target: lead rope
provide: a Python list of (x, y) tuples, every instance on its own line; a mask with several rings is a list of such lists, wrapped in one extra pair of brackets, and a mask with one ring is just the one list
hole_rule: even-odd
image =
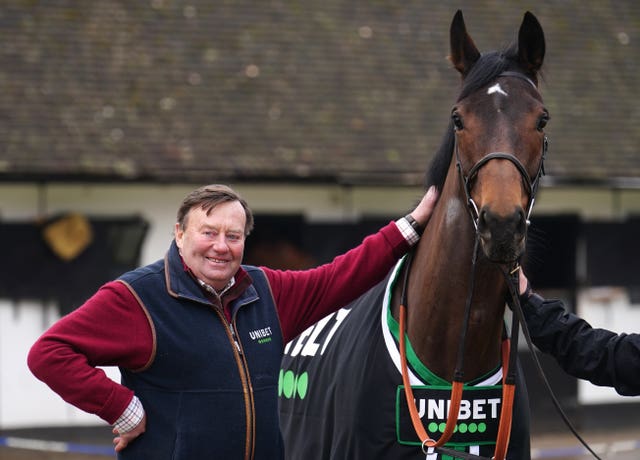
[[(532, 343), (522, 310), (517, 290), (520, 265), (509, 271), (501, 265), (510, 296), (507, 300), (511, 306), (513, 312), (511, 334), (511, 345), (508, 340), (503, 341), (502, 351), (503, 367), (503, 394), (499, 427), (494, 456), (490, 459), (472, 454), (457, 451), (442, 447), (450, 438), (455, 428), (462, 392), (462, 382), (454, 382), (452, 386), (451, 407), (445, 430), (442, 436), (436, 441), (430, 438), (423, 426), (416, 408), (408, 374), (405, 339), (406, 319), (406, 291), (409, 269), (413, 254), (412, 251), (408, 257), (399, 316), (399, 335), (402, 376), (408, 406), (413, 426), (422, 444), (422, 449), (425, 455), (429, 454), (428, 448), (433, 448), (436, 452), (456, 458), (468, 460), (504, 460), (510, 439), (515, 388), (517, 345), (520, 325), (538, 372), (557, 410), (565, 424), (575, 437), (595, 459), (602, 460), (578, 433), (562, 409), (546, 377)], [(451, 417), (456, 399), (455, 411)]]
[[(510, 439), (513, 415), (513, 408), (515, 396), (515, 386), (517, 367), (516, 363), (518, 346), (519, 330), (519, 325), (517, 317), (513, 314), (510, 335), (511, 337), (510, 350), (507, 361), (503, 357), (503, 396), (501, 410), (500, 421), (494, 455), (494, 459), (499, 460), (503, 460), (506, 456)], [(511, 278), (506, 280), (508, 285), (513, 281), (513, 276), (517, 277), (519, 272), (518, 269), (513, 269), (510, 273)], [(508, 417), (509, 423), (502, 423)]]
[[(557, 411), (565, 424), (575, 437), (595, 459), (602, 460), (579, 434), (564, 412), (547, 379), (538, 357), (536, 353), (527, 327), (517, 291), (519, 266), (510, 274), (502, 267), (503, 273), (506, 279), (510, 295), (510, 305), (511, 303), (514, 318), (516, 317), (522, 327), (522, 331), (528, 346), (537, 371), (544, 384), (547, 391)], [(515, 283), (510, 282), (515, 273)]]
[[(458, 412), (463, 388), (463, 384), (459, 382), (453, 382), (451, 400), (451, 407), (445, 431), (437, 442), (430, 438), (423, 425), (417, 410), (408, 374), (405, 340), (404, 336), (405, 328), (406, 307), (401, 303), (400, 308), (399, 328), (400, 332), (400, 349), (402, 376), (406, 399), (413, 426), (422, 444), (422, 450), (425, 455), (429, 455), (428, 448), (433, 448), (437, 453), (466, 460), (504, 460), (504, 454), (500, 458), (497, 453), (491, 458), (449, 449), (443, 446), (450, 438), (457, 422), (457, 415), (452, 417), (453, 403), (457, 398)], [(513, 392), (505, 391), (506, 384), (503, 388), (503, 403), (501, 409), (501, 418), (498, 433), (498, 440), (496, 444), (496, 453), (499, 449), (499, 445), (505, 446), (500, 449), (505, 452), (508, 444), (512, 418), (512, 410), (504, 407), (513, 408)], [(511, 350), (509, 339), (504, 339), (502, 346), (502, 355), (503, 363), (510, 362)], [(454, 428), (447, 429), (452, 422)]]

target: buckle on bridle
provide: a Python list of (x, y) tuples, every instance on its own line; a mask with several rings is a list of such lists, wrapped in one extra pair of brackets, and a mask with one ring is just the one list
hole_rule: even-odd
[(477, 206), (475, 202), (471, 196), (469, 194), (468, 201), (468, 206), (471, 214), (472, 220), (472, 222), (475, 228), (475, 229), (477, 233), (478, 228), (479, 216), (479, 211)]
[(434, 447), (433, 446), (429, 446), (427, 443), (431, 443), (435, 444), (436, 441), (430, 438), (426, 438), (422, 443), (421, 449), (422, 447), (422, 452), (426, 455), (428, 455), (432, 453), (433, 452), (429, 452), (429, 449)]

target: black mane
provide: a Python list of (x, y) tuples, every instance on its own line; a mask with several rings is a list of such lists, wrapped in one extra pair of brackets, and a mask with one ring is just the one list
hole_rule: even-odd
[[(503, 72), (517, 70), (526, 74), (518, 67), (517, 44), (515, 43), (501, 52), (493, 51), (482, 55), (464, 78), (461, 90), (456, 100), (457, 102), (489, 84)], [(432, 159), (425, 178), (425, 189), (435, 184), (438, 190), (442, 190), (447, 174), (453, 152), (455, 139), (453, 124), (450, 122), (444, 135), (442, 143)], [(534, 81), (536, 81), (536, 75), (526, 75)]]

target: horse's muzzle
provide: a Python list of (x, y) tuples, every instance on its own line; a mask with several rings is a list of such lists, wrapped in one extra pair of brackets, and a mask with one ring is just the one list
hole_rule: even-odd
[(527, 223), (525, 213), (523, 209), (519, 208), (511, 214), (504, 216), (492, 212), (484, 206), (479, 213), (477, 229), (483, 253), (490, 261), (498, 263), (507, 263), (516, 261), (524, 252), (527, 227)]

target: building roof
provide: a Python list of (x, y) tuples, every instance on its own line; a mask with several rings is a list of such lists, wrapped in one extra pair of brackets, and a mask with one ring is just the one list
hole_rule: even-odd
[[(429, 160), (440, 143), (459, 84), (458, 75), (446, 58), (449, 51), (449, 26), (456, 9), (461, 7), (470, 33), (481, 52), (503, 47), (515, 37), (525, 10), (524, 2), (460, 1), (453, 7), (450, 2), (329, 0), (323, 2), (166, 0), (124, 2), (115, 0), (39, 2), (6, 0), (0, 9), (0, 181), (122, 181), (181, 182), (304, 181), (355, 184), (420, 185)], [(547, 47), (541, 91), (553, 118), (547, 129), (551, 143), (546, 173), (556, 182), (640, 182), (640, 106), (639, 102), (640, 2), (630, 1), (540, 1), (529, 7), (544, 27)]]

